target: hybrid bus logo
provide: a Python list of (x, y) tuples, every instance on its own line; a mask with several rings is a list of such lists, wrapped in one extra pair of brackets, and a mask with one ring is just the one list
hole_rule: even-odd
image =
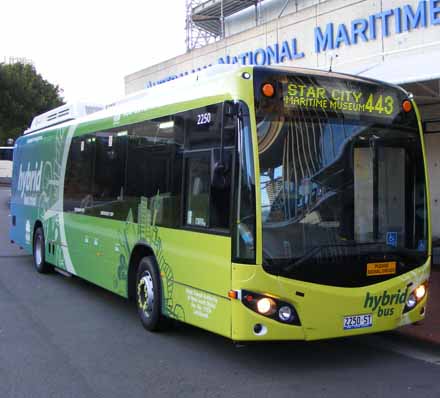
[(402, 292), (400, 288), (396, 293), (388, 294), (387, 290), (383, 291), (381, 295), (372, 295), (368, 291), (365, 298), (364, 307), (365, 309), (371, 308), (373, 312), (377, 310), (377, 314), (379, 317), (386, 316), (392, 316), (394, 313), (394, 308), (384, 308), (392, 305), (403, 304), (406, 302), (408, 294), (408, 287)]
[(20, 193), (21, 198), (24, 198), (25, 194), (39, 193), (41, 189), (41, 179), (43, 166), (43, 162), (41, 161), (39, 166), (37, 162), (35, 164), (35, 168), (31, 170), (31, 166), (30, 161), (27, 165), (27, 169), (25, 170), (22, 169), (22, 164), (20, 164), (19, 177), (18, 184), (18, 188), (17, 188)]

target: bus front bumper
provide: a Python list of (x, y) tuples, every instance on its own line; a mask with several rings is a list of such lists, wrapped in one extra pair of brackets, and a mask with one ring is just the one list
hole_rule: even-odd
[[(233, 265), (233, 289), (239, 292), (238, 299), (231, 301), (232, 309), (232, 325), (231, 338), (236, 341), (281, 340), (314, 340), (350, 336), (391, 330), (423, 319), (425, 315), (428, 291), (420, 298), (412, 309), (407, 308), (408, 297), (421, 285), (427, 286), (430, 268), (429, 262), (410, 272), (377, 284), (356, 288), (344, 288), (321, 285), (293, 280), (267, 274), (258, 266)], [(263, 315), (243, 304), (242, 291), (251, 292), (291, 304), (296, 310), (300, 325), (290, 324), (280, 321), (276, 316), (268, 317)]]

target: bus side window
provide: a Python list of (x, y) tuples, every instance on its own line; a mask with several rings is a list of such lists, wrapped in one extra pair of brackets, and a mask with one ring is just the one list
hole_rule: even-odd
[(95, 158), (95, 143), (94, 139), (90, 134), (85, 136), (73, 137), (70, 145), (68, 161), (66, 167), (64, 186), (64, 211), (80, 213), (84, 213), (86, 208), (92, 206), (93, 202), (92, 191), (94, 156)]
[(126, 180), (126, 200), (132, 211), (134, 221), (137, 221), (138, 209), (142, 197), (148, 199), (148, 204), (150, 211), (154, 206), (155, 212), (155, 223), (160, 226), (175, 227), (180, 227), (182, 162), (183, 131), (182, 120), (175, 116), (169, 116), (143, 122), (128, 128), (128, 150)]
[(96, 147), (93, 186), (93, 210), (87, 213), (96, 216), (101, 216), (115, 218), (122, 218), (120, 214), (122, 210), (121, 203), (124, 198), (125, 170), (127, 145), (125, 131), (103, 131), (95, 133), (95, 143)]

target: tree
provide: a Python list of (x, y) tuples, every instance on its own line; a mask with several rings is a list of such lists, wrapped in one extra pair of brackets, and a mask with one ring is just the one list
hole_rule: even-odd
[(43, 79), (41, 75), (37, 73), (33, 65), (19, 63), (9, 64), (0, 63), (0, 145), (6, 143), (7, 138), (17, 138), (25, 129), (29, 127), (33, 117), (63, 104), (63, 101), (60, 95), (60, 88)]

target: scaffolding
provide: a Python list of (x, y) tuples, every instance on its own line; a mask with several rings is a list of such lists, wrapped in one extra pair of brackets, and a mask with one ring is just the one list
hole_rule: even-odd
[(186, 39), (187, 51), (202, 47), (208, 44), (212, 43), (225, 37), (225, 18), (237, 13), (252, 6), (255, 6), (255, 17), (256, 25), (260, 24), (260, 5), (263, 0), (186, 0)]

